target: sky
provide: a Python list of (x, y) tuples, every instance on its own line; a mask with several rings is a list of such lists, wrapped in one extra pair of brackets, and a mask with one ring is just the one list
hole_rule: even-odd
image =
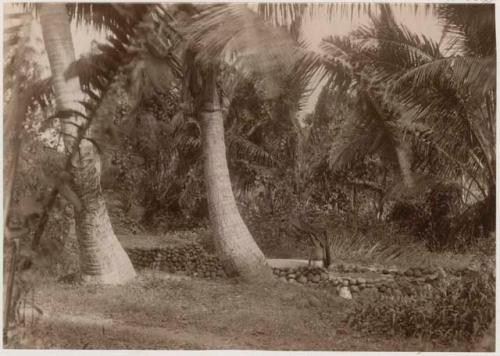
[[(367, 25), (371, 22), (368, 14), (356, 14), (352, 17), (336, 15), (333, 19), (329, 19), (325, 12), (318, 11), (315, 16), (304, 20), (302, 24), (302, 39), (309, 44), (311, 49), (319, 50), (319, 46), (321, 39), (331, 35), (337, 35), (342, 36), (347, 34), (361, 25)], [(440, 40), (442, 29), (436, 17), (432, 14), (428, 13), (421, 7), (415, 12), (413, 5), (407, 4), (394, 8), (394, 14), (397, 21), (402, 23), (406, 26), (413, 32), (422, 34), (436, 41)], [(87, 26), (81, 26), (77, 27), (72, 23), (73, 42), (75, 50), (75, 54), (77, 58), (89, 52), (92, 40), (104, 41), (106, 36), (104, 32), (98, 32)], [(322, 86), (317, 83), (313, 83), (312, 87), (317, 87), (310, 96), (304, 110), (298, 116), (302, 118), (309, 113), (313, 111)], [(36, 21), (33, 26), (33, 36), (41, 39), (41, 30), (39, 25)], [(47, 58), (41, 58), (41, 63), (48, 75), (50, 74)], [(9, 13), (13, 11), (17, 12), (20, 10), (12, 8), (12, 5), (6, 4), (4, 8), (4, 13)], [(38, 45), (42, 46), (41, 41)]]

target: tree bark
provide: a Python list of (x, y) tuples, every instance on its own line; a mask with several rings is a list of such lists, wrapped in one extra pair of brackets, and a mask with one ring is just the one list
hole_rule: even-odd
[[(27, 114), (29, 99), (29, 95), (26, 91), (25, 83), (26, 79), (24, 73), (19, 73), (16, 77), (14, 84), (11, 91), (11, 97), (7, 107), (6, 114), (4, 117), (4, 181), (4, 226), (7, 226), (7, 221), (13, 189), (14, 179), (19, 159), (21, 144), (21, 136), (22, 124)], [(24, 24), (20, 34), (20, 42), (14, 58), (16, 65), (20, 65), (25, 48), (25, 46), (29, 39), (29, 32), (31, 28), (31, 21)]]
[(211, 71), (205, 76), (203, 99), (199, 115), (201, 126), (204, 161), (204, 171), (210, 219), (213, 231), (215, 245), (224, 266), (229, 275), (238, 275), (249, 281), (257, 281), (271, 277), (271, 271), (263, 254), (251, 235), (238, 210), (231, 184), (227, 163), (224, 136), (223, 116), (220, 108), (219, 99), (216, 88), (215, 71)]
[[(65, 147), (71, 158), (71, 162), (69, 170), (72, 180), (72, 187), (82, 203), (82, 210), (75, 215), (76, 230), (80, 253), (80, 274), (83, 281), (95, 283), (114, 284), (125, 283), (136, 275), (128, 256), (118, 241), (112, 228), (100, 185), (101, 165), (100, 158), (93, 143), (86, 139), (77, 142), (80, 133), (79, 130), (85, 127), (85, 119), (76, 115), (63, 119), (62, 125)], [(68, 16), (64, 3), (45, 3), (40, 5), (39, 12), (44, 42), (49, 59), (52, 75), (52, 83), (54, 88), (57, 108), (57, 112), (72, 110), (85, 114), (85, 109), (81, 103), (85, 98), (80, 86), (78, 77), (66, 78), (66, 71), (75, 58)], [(89, 136), (91, 131), (87, 130), (85, 136)]]
[(412, 170), (411, 169), (411, 164), (408, 145), (404, 142), (399, 143), (395, 148), (397, 156), (400, 170), (404, 185), (406, 187), (411, 189), (415, 187), (415, 184)]

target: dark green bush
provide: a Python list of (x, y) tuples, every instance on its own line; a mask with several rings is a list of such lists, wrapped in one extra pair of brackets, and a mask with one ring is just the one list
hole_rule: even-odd
[(389, 334), (407, 337), (419, 337), (430, 340), (438, 340), (442, 342), (452, 342), (456, 340), (471, 340), (484, 334), (495, 317), (495, 279), (492, 273), (480, 272), (471, 272), (457, 280), (435, 288), (429, 292), (410, 297), (404, 296), (393, 299), (382, 299), (374, 304), (358, 303), (350, 314), (348, 320), (351, 327), (360, 331), (371, 334)]
[(430, 250), (440, 250), (454, 248), (459, 244), (457, 231), (456, 227), (459, 214), (457, 213), (460, 207), (459, 195), (460, 193), (459, 188), (451, 184), (437, 184), (430, 189), (421, 196), (399, 201), (395, 203), (388, 216), (388, 220), (424, 241)]

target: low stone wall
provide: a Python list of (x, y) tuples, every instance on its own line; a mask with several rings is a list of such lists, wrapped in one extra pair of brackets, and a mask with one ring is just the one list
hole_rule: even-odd
[[(379, 293), (390, 296), (405, 295), (416, 295), (420, 289), (428, 289), (446, 273), (442, 269), (418, 268), (410, 268), (403, 270), (394, 267), (392, 268), (343, 264), (331, 265), (328, 270), (323, 268), (303, 266), (295, 268), (287, 267), (274, 267), (273, 272), (280, 280), (310, 287), (333, 288), (341, 296), (349, 299), (358, 294), (369, 293)], [(190, 243), (185, 245), (154, 248), (125, 248), (133, 264), (136, 269), (150, 269), (164, 271), (172, 273), (182, 273), (189, 276), (205, 278), (222, 278), (226, 277), (220, 261), (217, 257), (208, 253), (198, 243)]]
[(181, 272), (188, 275), (206, 278), (226, 277), (218, 257), (210, 255), (199, 245), (195, 243), (191, 243), (181, 246), (177, 246), (154, 248), (127, 248), (125, 249), (136, 269), (150, 269), (164, 271), (172, 273), (177, 273)]
[(281, 280), (285, 282), (299, 284), (312, 287), (316, 287), (335, 288), (339, 295), (345, 298), (350, 298), (359, 293), (381, 293), (387, 295), (413, 295), (417, 294), (420, 288), (431, 288), (433, 283), (439, 279), (440, 275), (438, 271), (428, 270), (417, 268), (413, 268), (403, 271), (395, 269), (392, 270), (383, 268), (367, 267), (356, 266), (352, 268), (339, 265), (333, 267), (328, 271), (322, 268), (314, 267), (282, 268), (273, 268), (273, 273)]

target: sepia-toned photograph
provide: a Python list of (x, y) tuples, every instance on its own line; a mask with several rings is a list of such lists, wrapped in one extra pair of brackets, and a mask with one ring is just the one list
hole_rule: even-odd
[(248, 3), (10, 2), (3, 5), (3, 350), (180, 350), (494, 352), (496, 291), (496, 36), (494, 3)]

